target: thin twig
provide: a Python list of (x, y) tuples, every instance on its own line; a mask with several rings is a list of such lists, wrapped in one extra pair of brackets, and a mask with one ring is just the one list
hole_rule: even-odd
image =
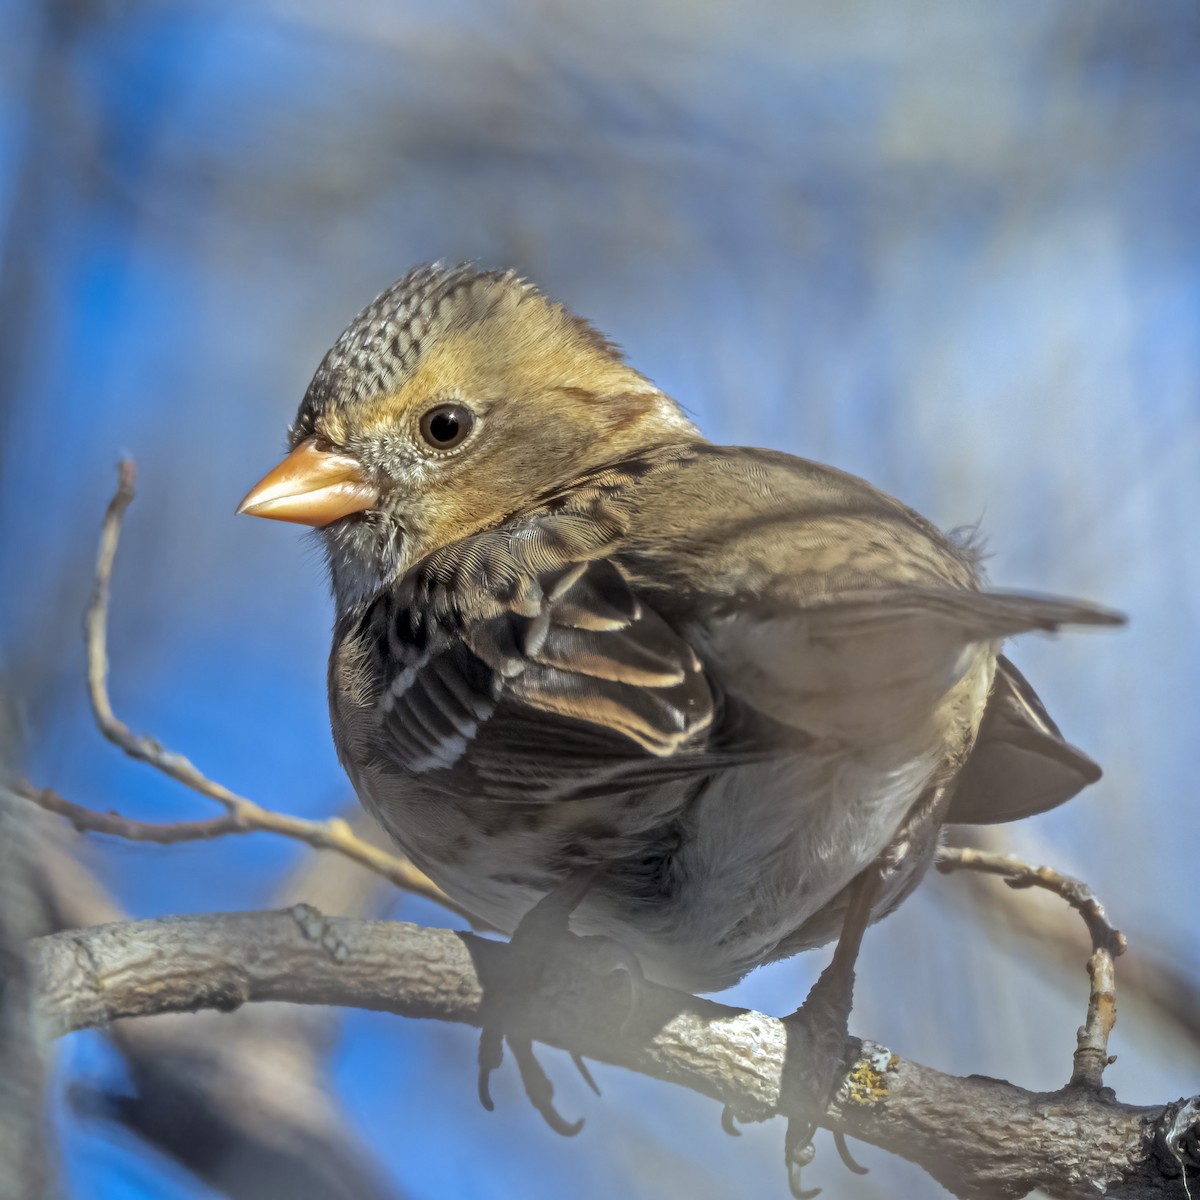
[(132, 758), (147, 763), (191, 789), (221, 803), (234, 816), (239, 810), (258, 807), (204, 775), (185, 756), (169, 751), (152, 737), (135, 734), (113, 711), (108, 690), (108, 668), (107, 635), (112, 573), (124, 515), (135, 495), (136, 469), (132, 460), (122, 460), (118, 465), (118, 487), (106, 509), (98, 548), (92, 596), (84, 616), (88, 690), (95, 722), (102, 734)]
[(1078, 1031), (1069, 1088), (1097, 1090), (1103, 1086), (1103, 1072), (1112, 1060), (1108, 1053), (1108, 1040), (1116, 1020), (1115, 973), (1114, 959), (1126, 951), (1126, 938), (1111, 923), (1103, 906), (1087, 884), (1048, 867), (1033, 867), (1011, 856), (964, 847), (942, 847), (935, 862), (939, 871), (946, 873), (965, 869), (999, 876), (1013, 889), (1039, 887), (1050, 891), (1064, 900), (1082, 917), (1092, 942), (1092, 953), (1087, 964), (1090, 983), (1087, 1017)]
[[(1136, 952), (1122, 956), (1121, 977), (1122, 1002), (1146, 1006), (1155, 1020), (1167, 1023), (1170, 1035), (1200, 1044), (1200, 980), (1181, 958), (1151, 947), (1143, 937), (1137, 938)], [(1025, 940), (1041, 962), (1059, 972), (1070, 970), (1072, 961), (1087, 954), (1080, 951), (1087, 932), (1061, 920), (1061, 912), (1055, 906), (1056, 897), (1045, 894), (1046, 903), (1021, 905), (1000, 904), (993, 888), (979, 875), (966, 890), (980, 917), (996, 927)], [(1005, 854), (1014, 852), (1012, 838), (1002, 827), (959, 827), (951, 832), (951, 838), (960, 838), (969, 831), (971, 848)], [(1030, 835), (1026, 829), (1021, 840), (1028, 844)]]
[(101, 812), (73, 803), (51, 789), (36, 787), (25, 779), (17, 779), (6, 784), (11, 794), (65, 818), (79, 832), (93, 832), (129, 840), (165, 845), (208, 839), (235, 833), (252, 832), (250, 828), (240, 825), (235, 817), (229, 814), (204, 820), (166, 823), (145, 822), (125, 817), (113, 811)]
[(124, 459), (118, 466), (118, 487), (106, 509), (98, 548), (93, 592), (84, 617), (88, 689), (95, 721), (102, 734), (131, 757), (152, 766), (192, 790), (223, 804), (227, 814), (209, 820), (163, 824), (137, 821), (112, 813), (101, 813), (73, 803), (51, 791), (20, 781), (10, 786), (14, 795), (67, 818), (77, 829), (158, 844), (173, 844), (235, 834), (267, 832), (301, 841), (315, 849), (339, 852), (402, 889), (435, 901), (480, 928), (479, 920), (450, 898), (409, 861), (377, 847), (357, 836), (346, 822), (338, 817), (319, 822), (283, 814), (260, 806), (204, 775), (187, 757), (167, 749), (153, 737), (134, 733), (113, 711), (108, 690), (107, 634), (112, 574), (123, 517), (135, 495), (136, 472), (133, 462)]
[(425, 897), (478, 926), (478, 919), (454, 901), (407, 860), (376, 847), (356, 835), (345, 820), (337, 817), (318, 822), (261, 808), (243, 799), (235, 810), (219, 817), (198, 821), (162, 823), (138, 821), (114, 812), (101, 812), (71, 802), (50, 789), (37, 788), (23, 779), (8, 784), (9, 793), (67, 819), (76, 830), (113, 836), (132, 841), (169, 845), (233, 835), (266, 832), (303, 842), (314, 849), (338, 852), (407, 892)]

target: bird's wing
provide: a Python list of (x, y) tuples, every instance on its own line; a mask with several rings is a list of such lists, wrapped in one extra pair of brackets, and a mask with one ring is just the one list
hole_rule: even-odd
[(982, 590), (973, 551), (943, 535), (918, 515), (863, 481), (814, 463), (766, 451), (697, 446), (676, 455), (672, 469), (648, 473), (628, 487), (629, 527), (619, 558), (645, 597), (691, 640), (721, 691), (782, 724), (814, 736), (872, 745), (928, 723), (931, 709), (968, 675), (979, 684), (973, 701), (982, 707), (990, 680), (990, 657), (1000, 640), (1029, 630), (1052, 631), (1069, 624), (1120, 624), (1121, 616), (1082, 601)]
[(991, 824), (1017, 820), (1058, 806), (1101, 777), (1101, 769), (1089, 757), (1065, 741), (1031, 686), (1003, 655), (998, 662), (994, 685), (973, 751), (955, 782), (954, 792), (946, 820), (953, 823)]
[(867, 746), (922, 736), (942, 701), (954, 691), (964, 729), (973, 726), (972, 711), (982, 710), (991, 680), (990, 657), (1004, 638), (1034, 630), (1053, 632), (1065, 625), (1109, 625), (1121, 623), (1117, 614), (1077, 601), (1038, 596), (897, 583), (784, 607), (752, 604), (725, 616), (711, 617), (691, 635), (709, 665), (716, 683), (736, 700), (811, 737)]
[[(872, 744), (924, 724), (933, 708), (970, 673), (982, 671), (995, 647), (1005, 638), (1028, 631), (1054, 632), (1066, 625), (1111, 625), (1121, 623), (1118, 615), (1083, 602), (1042, 596), (896, 583), (785, 606), (752, 604), (709, 618), (693, 637), (726, 692), (775, 720), (815, 736)], [(989, 678), (980, 673), (977, 701), (982, 706)]]
[(494, 795), (523, 800), (595, 793), (619, 775), (625, 788), (639, 771), (685, 770), (680, 750), (698, 746), (714, 717), (714, 698), (700, 660), (689, 644), (637, 595), (625, 573), (603, 552), (616, 531), (599, 510), (588, 515), (545, 513), (478, 534), (438, 551), (412, 569), (399, 586), (369, 612), (359, 635), (374, 643), (375, 705), (380, 751), (408, 773), (454, 772), (441, 780)]
[(853, 477), (790, 456), (693, 444), (663, 448), (591, 474), (531, 511), (437, 551), (419, 564), (368, 615), (360, 635), (377, 647), (370, 687), (383, 740), (381, 751), (410, 774), (441, 771), (445, 782), (513, 798), (578, 794), (699, 771), (828, 738), (833, 744), (904, 745), (928, 728), (937, 705), (969, 675), (979, 686), (960, 703), (984, 705), (994, 646), (1010, 635), (1072, 624), (1115, 624), (1119, 616), (1081, 601), (982, 591), (970, 555), (902, 505)]

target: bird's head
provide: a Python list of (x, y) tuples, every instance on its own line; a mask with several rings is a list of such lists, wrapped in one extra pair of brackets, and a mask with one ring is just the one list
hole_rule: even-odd
[(644, 447), (697, 436), (694, 428), (672, 400), (625, 363), (618, 349), (592, 328), (512, 274), (435, 266), (416, 267), (360, 313), (326, 354), (310, 384), (290, 433), (290, 455), (251, 489), (237, 511), (319, 527), (325, 537), (339, 606), (368, 599), (401, 575), (415, 560), (443, 545), (499, 522), (539, 496), (590, 469)]

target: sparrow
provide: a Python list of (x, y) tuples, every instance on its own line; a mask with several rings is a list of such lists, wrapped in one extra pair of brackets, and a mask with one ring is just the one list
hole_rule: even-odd
[(449, 894), (491, 925), (520, 939), (523, 917), (556, 901), (574, 933), (608, 938), (629, 950), (649, 979), (695, 992), (726, 988), (758, 966), (841, 937), (836, 1009), (846, 1010), (861, 929), (894, 909), (930, 867), (943, 824), (1012, 821), (1058, 805), (1100, 776), (1099, 767), (1065, 741), (1029, 684), (999, 650), (1004, 639), (1029, 631), (1119, 623), (1119, 615), (1081, 601), (985, 589), (978, 550), (852, 474), (774, 450), (711, 445), (672, 398), (628, 364), (614, 343), (513, 273), (434, 265), (416, 267), (359, 313), (319, 364), (289, 435), (289, 455), (248, 492), (238, 511), (317, 527), (326, 549), (336, 613), (328, 680), (333, 741), (358, 794), (407, 856)]

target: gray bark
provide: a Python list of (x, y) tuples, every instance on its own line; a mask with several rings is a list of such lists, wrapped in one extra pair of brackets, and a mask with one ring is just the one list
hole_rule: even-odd
[[(131, 1016), (210, 1009), (230, 1012), (249, 1002), (268, 1001), (356, 1006), (404, 1015), (478, 1025), (483, 991), (495, 977), (505, 946), (476, 936), (422, 928), (404, 923), (328, 918), (305, 904), (283, 911), (192, 916), (113, 924), (40, 938), (32, 945), (46, 1033), (61, 1034)], [(903, 1059), (874, 1043), (851, 1040), (846, 1049), (848, 1068), (822, 1125), (912, 1159), (959, 1197), (1019, 1197), (1038, 1187), (1055, 1197), (1185, 1197), (1184, 1169), (1200, 1176), (1199, 1114), (1195, 1101), (1140, 1107), (1118, 1103), (1108, 1090), (1069, 1089), (1035, 1094), (1001, 1080), (954, 1077)], [(621, 1000), (620, 983), (593, 975), (567, 957), (543, 982), (512, 1031), (697, 1091), (724, 1103), (742, 1120), (761, 1120), (783, 1112), (784, 1076), (808, 1053), (801, 1030), (777, 1019), (643, 984), (632, 1009)]]

